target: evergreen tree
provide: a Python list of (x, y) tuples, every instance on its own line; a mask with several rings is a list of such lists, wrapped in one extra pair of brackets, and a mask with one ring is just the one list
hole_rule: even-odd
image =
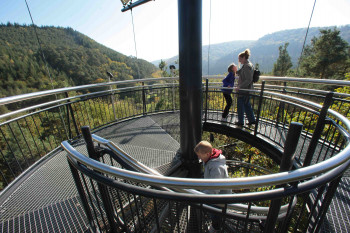
[(165, 61), (161, 60), (159, 64), (159, 69), (160, 67), (161, 71), (164, 71), (166, 69), (167, 63)]
[(311, 42), (312, 45), (306, 46), (305, 50), (304, 55), (301, 59), (301, 67), (303, 75), (317, 77), (323, 79), (323, 78), (334, 79), (344, 79), (345, 73), (349, 71), (350, 67), (349, 58), (349, 46), (347, 42), (341, 38), (340, 31), (334, 28), (332, 31), (331, 29), (325, 30), (320, 30), (321, 34), (319, 38), (314, 37)]
[(287, 48), (289, 44), (288, 42), (284, 44), (284, 46), (281, 45), (279, 48), (279, 56), (276, 63), (274, 65), (273, 71), (273, 75), (278, 76), (286, 76), (287, 74), (287, 73), (292, 66), (291, 58), (289, 54), (288, 53)]
[(161, 60), (159, 64), (159, 68), (160, 68), (162, 72), (162, 76), (164, 77), (168, 77), (169, 75), (167, 72), (167, 63), (165, 61)]

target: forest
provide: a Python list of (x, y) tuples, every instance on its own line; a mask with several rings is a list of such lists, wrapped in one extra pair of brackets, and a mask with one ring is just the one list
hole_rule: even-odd
[(98, 43), (86, 36), (70, 28), (50, 27), (48, 26), (36, 27), (9, 23), (0, 25), (0, 98), (4, 97), (50, 89), (103, 82), (108, 82), (108, 77), (106, 72), (110, 72), (114, 76), (113, 81), (130, 80), (144, 78), (150, 78), (157, 69), (154, 65), (144, 60), (126, 56), (102, 45)]

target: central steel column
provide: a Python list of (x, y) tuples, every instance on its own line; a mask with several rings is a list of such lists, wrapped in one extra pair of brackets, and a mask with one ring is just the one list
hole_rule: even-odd
[(179, 70), (180, 102), (180, 142), (181, 156), (190, 173), (189, 177), (198, 177), (200, 174), (200, 166), (196, 155), (193, 150), (196, 144), (201, 140), (202, 124), (202, 0), (178, 0), (179, 39)]

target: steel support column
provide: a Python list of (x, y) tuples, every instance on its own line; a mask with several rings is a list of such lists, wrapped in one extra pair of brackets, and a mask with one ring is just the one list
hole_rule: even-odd
[(202, 0), (178, 0), (179, 39), (179, 63), (180, 107), (180, 143), (181, 155), (190, 172), (189, 176), (194, 177), (200, 175), (200, 167), (198, 163), (198, 159), (193, 150), (196, 144), (201, 140), (202, 122)]

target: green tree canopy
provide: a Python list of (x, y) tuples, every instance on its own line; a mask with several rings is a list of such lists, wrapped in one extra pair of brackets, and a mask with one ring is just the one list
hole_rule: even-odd
[(159, 68), (162, 70), (160, 71), (164, 71), (165, 67), (166, 69), (167, 63), (161, 59), (160, 63), (159, 64)]
[[(152, 64), (144, 60), (126, 56), (102, 45), (94, 41), (88, 37), (70, 28), (44, 27), (38, 27), (37, 32), (40, 39), (42, 49), (40, 49), (32, 26), (28, 26), (8, 23), (7, 25), (0, 24), (0, 98), (3, 97), (44, 90), (69, 86), (81, 85), (107, 81), (108, 77), (106, 71), (111, 72), (114, 76), (114, 81), (147, 78), (152, 77), (152, 73), (156, 71), (156, 67)], [(46, 57), (44, 62), (43, 55)]]
[(167, 73), (167, 63), (161, 59), (160, 64), (159, 62), (159, 67), (162, 72), (162, 76), (166, 77), (170, 75)]
[(289, 70), (293, 65), (292, 64), (290, 55), (288, 53), (287, 48), (289, 44), (290, 43), (285, 43), (283, 47), (282, 44), (279, 48), (279, 56), (276, 63), (274, 65), (273, 71), (273, 75), (278, 76), (286, 76)]
[(333, 30), (329, 29), (325, 30), (320, 30), (322, 36), (318, 37), (314, 37), (311, 42), (311, 45), (305, 47), (304, 55), (299, 59), (301, 59), (300, 66), (302, 75), (316, 77), (323, 79), (323, 78), (334, 79), (344, 79), (345, 75), (349, 70), (350, 66), (349, 57), (349, 46), (347, 42), (341, 38), (340, 31), (335, 28)]

